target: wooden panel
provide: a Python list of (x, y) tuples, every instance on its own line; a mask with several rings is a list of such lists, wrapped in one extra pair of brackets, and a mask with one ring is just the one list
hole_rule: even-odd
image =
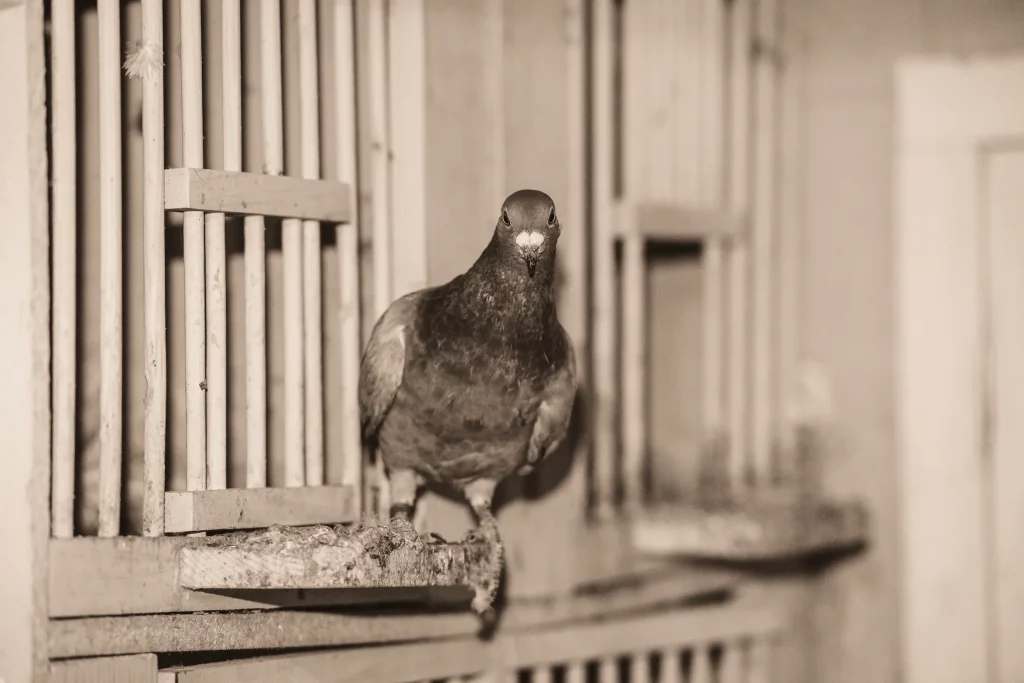
[(261, 528), (275, 524), (286, 525), (301, 525), (351, 522), (357, 520), (360, 512), (355, 508), (352, 487), (336, 485), (292, 488), (236, 489), (184, 492), (167, 492), (165, 496), (165, 532), (172, 533), (212, 530)]
[(4, 218), (4, 247), (0, 252), (0, 267), (5, 285), (0, 293), (0, 375), (5, 389), (0, 399), (0, 429), (8, 452), (0, 479), (0, 497), (4, 501), (4, 518), (0, 528), (4, 580), (0, 584), (0, 676), (11, 683), (41, 679), (45, 672), (45, 595), (42, 581), (47, 569), (45, 547), (49, 533), (48, 484), (50, 477), (50, 349), (49, 232), (48, 225), (43, 3), (38, 0), (0, 10), (0, 74), (4, 105), (0, 111), (0, 201)]
[[(471, 635), (479, 630), (479, 619), (468, 612), (441, 614), (377, 614), (369, 615), (282, 610), (259, 613), (176, 614), (56, 620), (50, 623), (50, 646), (53, 656), (81, 656), (160, 651), (236, 650), (294, 647), (318, 647)], [(719, 572), (694, 572), (587, 593), (548, 602), (511, 603), (502, 615), (502, 630), (509, 632), (624, 613), (724, 593), (735, 581)], [(457, 602), (466, 603), (468, 592), (457, 589), (392, 589), (385, 591), (308, 591), (302, 594), (279, 592), (281, 605), (290, 597), (293, 605), (329, 604), (324, 595), (358, 595), (427, 601), (437, 604)], [(267, 606), (221, 596), (219, 603), (211, 603), (211, 595), (194, 592), (184, 608), (193, 608), (198, 604), (215, 604), (215, 609), (225, 609), (224, 604), (246, 607)]]
[(350, 216), (350, 192), (347, 185), (333, 181), (303, 179), (254, 173), (185, 168), (173, 168), (165, 170), (165, 209), (180, 211), (191, 210), (198, 211), (315, 220), (333, 223), (346, 222)]
[(1020, 570), (1024, 554), (1024, 432), (1024, 422), (1018, 418), (1024, 408), (1024, 309), (1019, 302), (1024, 287), (1024, 201), (1024, 142), (1023, 138), (1015, 151), (996, 150), (987, 157), (984, 169), (985, 196), (981, 197), (983, 213), (989, 225), (979, 227), (987, 231), (988, 253), (985, 257), (988, 267), (988, 320), (989, 340), (986, 396), (990, 429), (986, 467), (985, 497), (989, 502), (990, 562), (986, 585), (988, 591), (992, 640), (990, 646), (995, 660), (989, 663), (997, 672), (997, 681), (1024, 681), (1024, 649), (1019, 646), (1024, 629), (1024, 575)]
[(484, 641), (473, 638), (446, 642), (377, 647), (314, 653), (304, 653), (227, 662), (200, 666), (176, 673), (175, 683), (220, 683), (230, 681), (253, 683), (276, 683), (280, 681), (308, 682), (329, 680), (335, 683), (407, 683), (411, 681), (428, 681), (484, 671), (490, 662), (489, 645)]
[(153, 654), (138, 654), (126, 656), (96, 658), (55, 662), (50, 665), (50, 683), (157, 683), (157, 657)]
[(984, 317), (983, 282), (987, 282), (979, 222), (982, 179), (978, 148), (990, 138), (1024, 137), (1024, 61), (1019, 58), (984, 61), (957, 60), (913, 61), (899, 65), (897, 72), (897, 311), (898, 406), (901, 459), (899, 480), (916, 484), (906, 488), (903, 499), (902, 668), (907, 683), (987, 680), (993, 668), (992, 650), (990, 577), (986, 576), (988, 493), (985, 488), (986, 454), (991, 447), (990, 416), (987, 411)]
[(734, 214), (717, 210), (670, 203), (643, 202), (634, 204), (619, 204), (617, 208), (620, 218), (616, 223), (621, 237), (638, 231), (646, 239), (653, 240), (679, 242), (698, 242), (715, 237), (730, 239), (740, 237), (744, 232), (744, 217), (740, 214)]

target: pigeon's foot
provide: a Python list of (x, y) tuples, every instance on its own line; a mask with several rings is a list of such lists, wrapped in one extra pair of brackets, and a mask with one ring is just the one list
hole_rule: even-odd
[(420, 478), (413, 470), (405, 469), (394, 469), (389, 472), (388, 478), (391, 490), (391, 497), (392, 501), (390, 512), (391, 518), (398, 518), (412, 522), (417, 492), (420, 482)]
[(484, 578), (475, 586), (475, 594), (472, 604), (473, 610), (484, 619), (485, 623), (495, 619), (492, 606), (498, 591), (500, 579), (504, 558), (504, 548), (496, 520), (490, 509), (488, 500), (486, 506), (479, 501), (470, 503), (479, 520), (479, 527), (474, 530), (476, 534), (490, 549)]
[(401, 519), (407, 521), (411, 521), (415, 507), (411, 504), (403, 503), (395, 503), (391, 505), (390, 516), (395, 519)]

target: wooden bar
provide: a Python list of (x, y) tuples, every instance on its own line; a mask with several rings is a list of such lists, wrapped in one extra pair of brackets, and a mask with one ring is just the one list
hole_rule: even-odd
[[(167, 353), (167, 318), (165, 232), (166, 217), (164, 212), (163, 179), (165, 153), (164, 102), (164, 77), (162, 68), (152, 68), (143, 77), (143, 121), (144, 195), (144, 315), (146, 396), (144, 406), (144, 457), (143, 532), (146, 536), (162, 536), (164, 521), (164, 492), (166, 487)], [(162, 0), (142, 0), (142, 28), (143, 44), (153, 50), (162, 67), (164, 28)]]
[(593, 322), (593, 359), (594, 428), (592, 497), (595, 517), (606, 520), (612, 516), (615, 490), (615, 463), (617, 447), (616, 412), (617, 340), (616, 335), (615, 246), (613, 242), (613, 159), (614, 133), (612, 123), (614, 107), (613, 78), (613, 0), (597, 0), (593, 6), (593, 64), (591, 106), (593, 114), (592, 220), (593, 224), (592, 252)]
[(622, 326), (622, 370), (623, 376), (622, 399), (623, 487), (624, 505), (628, 514), (634, 514), (641, 509), (643, 502), (642, 477), (644, 458), (647, 446), (646, 419), (646, 392), (648, 375), (647, 350), (645, 242), (639, 235), (632, 235), (624, 239), (622, 274), (622, 302), (623, 307)]
[(71, 538), (74, 532), (76, 393), (76, 374), (77, 218), (76, 87), (75, 76), (76, 54), (76, 17), (74, 3), (55, 5), (51, 10), (52, 208), (53, 247), (52, 251), (53, 287), (52, 320), (53, 332), (53, 454), (51, 504), (51, 534), (57, 538)]
[[(390, 140), (388, 134), (389, 111), (387, 104), (387, 77), (386, 8), (384, 0), (369, 0), (366, 7), (368, 15), (368, 45), (370, 110), (369, 133), (371, 140), (370, 167), (372, 208), (373, 288), (374, 316), (380, 318), (392, 301), (391, 282), (391, 267), (392, 255), (390, 205), (389, 166)], [(377, 491), (377, 514), (390, 515), (390, 490), (382, 460), (378, 456), (375, 461), (375, 483)]]
[(745, 217), (741, 212), (702, 207), (697, 205), (675, 202), (645, 201), (622, 201), (616, 203), (614, 210), (620, 218), (616, 232), (622, 239), (631, 234), (638, 234), (646, 240), (683, 243), (696, 243), (714, 239), (723, 242), (729, 242), (743, 238)]
[(651, 668), (651, 659), (648, 650), (644, 649), (633, 654), (629, 676), (632, 683), (653, 683), (654, 680)]
[(755, 634), (749, 645), (747, 652), (747, 662), (745, 683), (768, 683), (771, 679), (772, 654), (771, 643), (771, 634)]
[(313, 220), (328, 222), (342, 222), (350, 220), (351, 203), (346, 186), (333, 181), (301, 179), (279, 175), (280, 171), (272, 174), (250, 173), (193, 168), (174, 168), (165, 171), (166, 210), (221, 212), (233, 214), (254, 215)]
[[(762, 49), (754, 64), (755, 117), (754, 146), (754, 176), (752, 190), (753, 341), (752, 366), (752, 453), (756, 484), (767, 484), (772, 474), (772, 460), (774, 418), (773, 403), (775, 375), (773, 371), (774, 355), (774, 331), (775, 271), (774, 267), (777, 193), (776, 178), (776, 123), (777, 75), (771, 54)], [(756, 4), (755, 29), (758, 43), (774, 49), (777, 39), (777, 4), (775, 0), (759, 0)]]
[(718, 683), (746, 683), (743, 669), (744, 663), (744, 643), (740, 638), (722, 643), (722, 653), (718, 665)]
[(156, 654), (136, 654), (123, 656), (58, 661), (50, 663), (48, 682), (53, 683), (157, 683), (158, 667)]
[(682, 683), (684, 676), (682, 675), (681, 658), (678, 648), (674, 647), (670, 647), (662, 650), (661, 659), (660, 683)]
[[(303, 257), (303, 315), (304, 353), (305, 483), (308, 487), (324, 484), (324, 444), (321, 247), (320, 224), (315, 221), (304, 221), (302, 225)], [(318, 179), (320, 175), (319, 98), (317, 60), (318, 56), (315, 0), (300, 0), (298, 7), (300, 89), (301, 151), (302, 178)]]
[[(750, 399), (749, 363), (750, 345), (748, 333), (750, 282), (748, 239), (737, 239), (729, 245), (726, 263), (729, 295), (727, 347), (728, 361), (728, 458), (730, 483), (734, 493), (741, 491), (745, 483), (749, 442), (749, 423), (748, 408)], [(728, 157), (726, 167), (727, 205), (732, 212), (743, 213), (749, 208), (750, 138), (751, 113), (750, 104), (750, 9), (752, 0), (736, 0), (730, 4), (727, 28), (727, 49), (723, 51), (729, 68)]]
[(542, 665), (535, 668), (532, 672), (531, 683), (553, 683), (554, 679), (552, 669), (550, 665)]
[(122, 386), (123, 382), (122, 285), (121, 76), (120, 3), (115, 0), (102, 0), (98, 3), (99, 25), (99, 42), (100, 197), (101, 246), (100, 251), (100, 420), (99, 437), (100, 447), (99, 536), (109, 537), (118, 535), (120, 529), (122, 468)]
[[(203, 490), (207, 488), (206, 367), (204, 252), (205, 233), (204, 214), (199, 211), (186, 211), (184, 218), (185, 308), (186, 426), (187, 490)], [(201, 168), (203, 164), (201, 41), (201, 6), (199, 0), (180, 0), (182, 86), (183, 164), (188, 167)]]
[(235, 489), (199, 492), (167, 492), (166, 497), (166, 533), (178, 533), (213, 530), (252, 529), (278, 524), (285, 525), (333, 524), (355, 521), (359, 518), (358, 509), (353, 505), (351, 488), (345, 486), (318, 486), (294, 488)]
[(341, 482), (352, 487), (356, 510), (364, 510), (363, 493), (364, 454), (362, 444), (360, 411), (358, 400), (358, 379), (362, 347), (360, 318), (359, 219), (357, 196), (357, 175), (356, 160), (357, 144), (356, 125), (355, 38), (353, 0), (335, 0), (335, 51), (337, 142), (336, 160), (338, 181), (347, 184), (351, 212), (350, 223), (337, 226), (339, 286), (342, 395), (341, 399), (342, 455), (343, 460)]
[(712, 683), (712, 673), (709, 648), (703, 645), (696, 645), (692, 650), (688, 683)]
[(586, 679), (586, 667), (584, 662), (580, 661), (571, 661), (566, 666), (565, 675), (564, 679), (565, 683), (585, 683)]

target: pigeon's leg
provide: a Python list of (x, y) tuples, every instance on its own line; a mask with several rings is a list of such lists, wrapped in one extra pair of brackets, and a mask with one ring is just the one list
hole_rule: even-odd
[(421, 481), (419, 475), (410, 469), (392, 469), (388, 475), (391, 491), (392, 502), (390, 512), (391, 517), (411, 521), (415, 505), (417, 491)]
[(486, 479), (478, 479), (465, 486), (463, 491), (479, 521), (479, 531), (484, 541), (491, 547), (488, 576), (480, 585), (476, 586), (476, 593), (472, 605), (474, 610), (480, 615), (492, 615), (491, 606), (496, 595), (504, 557), (504, 548), (495, 517), (491, 509), (494, 491), (497, 485), (497, 481)]

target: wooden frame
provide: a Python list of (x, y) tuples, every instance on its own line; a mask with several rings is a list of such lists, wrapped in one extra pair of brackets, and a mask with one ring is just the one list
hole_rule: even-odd
[(992, 271), (982, 206), (986, 160), (998, 146), (1024, 140), (1024, 59), (1018, 56), (971, 59), (953, 58), (905, 59), (896, 65), (897, 140), (895, 217), (896, 245), (898, 408), (901, 482), (915, 482), (902, 491), (902, 670), (908, 683), (991, 679), (998, 669), (994, 596), (995, 577), (987, 572), (994, 540), (987, 537), (989, 505), (998, 498), (992, 469), (996, 466), (990, 403), (997, 380), (990, 375), (991, 339), (987, 339), (988, 315), (984, 299)]
[(5, 520), (0, 527), (0, 546), (4, 551), (4, 581), (0, 583), (0, 678), (11, 681), (43, 680), (47, 669), (46, 629), (47, 595), (43, 584), (49, 563), (45, 548), (50, 531), (49, 496), (51, 445), (50, 418), (50, 291), (47, 154), (43, 6), (42, 0), (0, 4), (0, 83), (4, 83), (5, 101), (0, 116), (0, 209), (5, 217), (4, 249), (0, 250), (0, 270), (4, 275), (4, 286), (0, 292), (0, 339), (5, 340), (0, 367), (5, 390), (0, 398), (0, 425), (8, 452), (0, 482), (0, 496), (4, 501)]

